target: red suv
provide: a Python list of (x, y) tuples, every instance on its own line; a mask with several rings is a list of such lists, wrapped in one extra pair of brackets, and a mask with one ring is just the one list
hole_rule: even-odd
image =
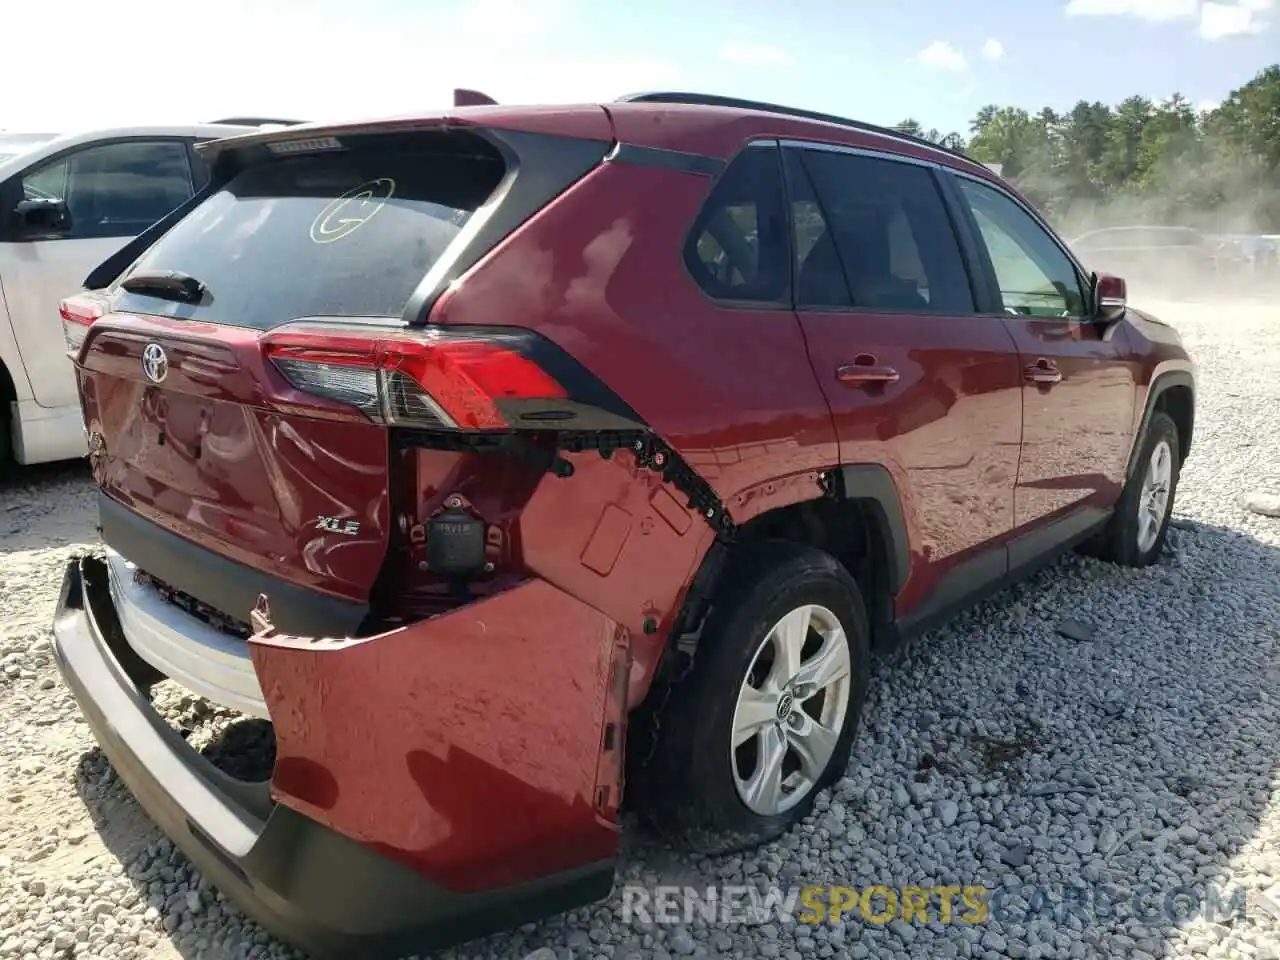
[[(434, 116), (253, 134), (209, 145), (210, 186), (97, 270), (67, 305), (107, 555), (69, 566), (55, 627), (58, 662), (109, 759), (153, 818), (224, 893), (270, 929), (312, 950), (398, 952), (454, 941), (607, 896), (613, 880), (621, 793), (661, 833), (699, 851), (729, 851), (770, 839), (810, 812), (817, 794), (844, 773), (866, 690), (870, 657), (1075, 545), (1133, 567), (1159, 556), (1195, 415), (1193, 368), (1173, 329), (1126, 305), (1122, 280), (1089, 275), (1029, 205), (987, 168), (933, 144), (860, 123), (760, 103), (661, 93), (605, 104), (545, 108), (457, 107)], [(272, 723), (276, 754), (268, 782), (244, 783), (217, 770), (168, 727), (147, 700), (161, 677)]]

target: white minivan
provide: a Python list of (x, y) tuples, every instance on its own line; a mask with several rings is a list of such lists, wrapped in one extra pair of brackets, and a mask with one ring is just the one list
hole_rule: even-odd
[(248, 118), (185, 126), (139, 127), (54, 135), (0, 133), (0, 469), (7, 461), (28, 464), (83, 456), (86, 451), (73, 368), (67, 358), (59, 301), (79, 291), (90, 272), (134, 237), (193, 195), (207, 181), (207, 172), (193, 145), (199, 142), (252, 132), (268, 124), (292, 123)]

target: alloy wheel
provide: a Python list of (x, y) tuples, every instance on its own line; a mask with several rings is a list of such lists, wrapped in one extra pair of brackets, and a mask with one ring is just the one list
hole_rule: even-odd
[(757, 650), (740, 690), (732, 721), (731, 759), (738, 796), (751, 811), (765, 817), (781, 815), (804, 800), (816, 787), (832, 757), (844, 727), (852, 681), (851, 658), (844, 628), (833, 612), (819, 605), (802, 605), (791, 610), (773, 626)]
[(1151, 454), (1138, 500), (1137, 545), (1140, 553), (1145, 554), (1155, 545), (1169, 509), (1172, 478), (1172, 450), (1167, 440), (1162, 439), (1155, 446)]

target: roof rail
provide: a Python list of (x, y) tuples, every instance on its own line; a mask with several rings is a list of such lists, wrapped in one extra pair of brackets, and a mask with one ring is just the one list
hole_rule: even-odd
[(305, 121), (268, 118), (246, 117), (234, 117), (207, 121), (212, 125), (230, 125), (249, 126), (280, 125), (291, 126), (307, 122)]
[(619, 98), (617, 102), (642, 103), (660, 103), (714, 106), (763, 112), (829, 123), (929, 147), (938, 151), (973, 162), (971, 158), (960, 151), (909, 133), (852, 119), (805, 109), (789, 107), (765, 102), (711, 94), (661, 91), (627, 95)]

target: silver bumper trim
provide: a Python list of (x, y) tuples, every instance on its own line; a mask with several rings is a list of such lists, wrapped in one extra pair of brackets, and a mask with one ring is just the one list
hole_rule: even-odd
[(166, 600), (151, 585), (135, 581), (136, 566), (114, 550), (107, 549), (111, 594), (126, 640), (139, 657), (169, 678), (201, 697), (252, 716), (269, 718), (259, 683), (246, 641), (217, 630)]

